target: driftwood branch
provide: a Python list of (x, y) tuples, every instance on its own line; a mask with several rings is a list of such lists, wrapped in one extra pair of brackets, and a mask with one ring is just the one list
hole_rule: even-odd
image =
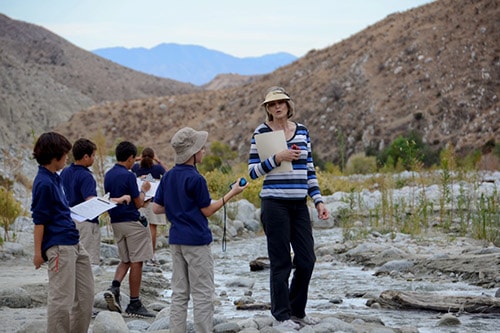
[(236, 304), (236, 309), (239, 310), (270, 310), (271, 308), (270, 304), (268, 303), (250, 303), (246, 304)]
[(456, 312), (479, 313), (500, 313), (500, 298), (484, 296), (449, 296), (402, 291), (388, 290), (381, 293), (377, 301), (382, 307), (398, 309), (415, 310), (413, 309), (423, 310), (427, 310), (443, 312)]

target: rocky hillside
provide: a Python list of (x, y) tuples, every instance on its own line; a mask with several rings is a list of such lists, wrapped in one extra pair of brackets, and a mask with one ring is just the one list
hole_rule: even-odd
[[(290, 92), (296, 103), (296, 121), (303, 122), (310, 128), (315, 152), (324, 160), (338, 162), (343, 148), (346, 156), (362, 151), (382, 149), (397, 136), (415, 129), (435, 150), (451, 143), (460, 154), (479, 148), (489, 140), (498, 140), (500, 123), (499, 119), (500, 67), (499, 49), (500, 31), (500, 3), (495, 0), (438, 0), (427, 5), (392, 15), (343, 41), (321, 50), (313, 50), (299, 60), (272, 73), (245, 82), (235, 88), (225, 82), (227, 88), (180, 95), (166, 90), (163, 94), (148, 98), (128, 98), (122, 94), (112, 102), (96, 104), (73, 115), (70, 120), (53, 127), (73, 139), (82, 136), (90, 136), (100, 131), (106, 135), (108, 144), (112, 147), (118, 140), (128, 139), (142, 146), (153, 146), (163, 158), (173, 160), (169, 142), (174, 132), (184, 125), (209, 131), (209, 141), (222, 141), (237, 149), (242, 160), (246, 159), (250, 137), (254, 128), (265, 119), (264, 111), (258, 107), (268, 86), (281, 85)], [(83, 75), (78, 82), (87, 87), (96, 85), (98, 81)], [(123, 90), (130, 87), (131, 81), (119, 81)], [(76, 75), (68, 67), (66, 76)], [(45, 63), (46, 68), (56, 67)]]
[(52, 129), (61, 123), (68, 120), (72, 114), (105, 101), (115, 101), (170, 94), (179, 94), (201, 90), (192, 85), (143, 74), (118, 65), (77, 47), (56, 35), (39, 26), (11, 19), (0, 13), (0, 141), (4, 144), (18, 142), (32, 142), (31, 134)]
[(96, 106), (74, 115), (71, 120), (57, 128), (73, 138), (101, 129), (108, 137), (108, 142), (113, 143), (120, 138), (127, 138), (142, 146), (151, 145), (164, 155), (171, 154), (169, 143), (171, 137), (178, 128), (186, 125), (210, 131), (210, 141), (216, 140), (228, 143), (240, 153), (241, 158), (246, 158), (250, 136), (256, 125), (264, 119), (264, 111), (258, 107), (268, 86), (279, 85), (286, 87), (295, 99), (297, 110), (296, 120), (305, 123), (310, 128), (315, 151), (322, 159), (338, 162), (343, 141), (346, 156), (369, 149), (381, 150), (397, 136), (415, 129), (435, 150), (451, 143), (458, 152), (464, 153), (480, 148), (487, 140), (498, 140), (500, 120), (499, 113), (500, 60), (499, 56), (500, 24), (500, 4), (493, 0), (439, 0), (427, 5), (404, 12), (391, 15), (348, 39), (321, 50), (313, 50), (295, 62), (239, 87), (180, 96), (165, 96)]
[(244, 85), (252, 82), (256, 80), (262, 76), (260, 75), (243, 75), (231, 73), (232, 74), (220, 74), (216, 76), (213, 80), (206, 84), (201, 87), (207, 90), (220, 90), (228, 88), (236, 87)]

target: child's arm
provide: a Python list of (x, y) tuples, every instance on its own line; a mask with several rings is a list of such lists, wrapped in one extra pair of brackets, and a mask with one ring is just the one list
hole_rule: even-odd
[(214, 201), (208, 206), (203, 208), (201, 208), (201, 212), (207, 217), (209, 217), (225, 205), (225, 203), (244, 190), (248, 184), (249, 183), (245, 183), (243, 186), (239, 184), (240, 180), (239, 178), (238, 181), (232, 186), (230, 191), (224, 195), (221, 199)]
[(42, 242), (44, 231), (44, 225), (40, 224), (36, 225), (35, 224), (34, 233), (34, 250), (33, 265), (34, 263), (36, 269), (39, 269), (40, 267), (45, 261), (42, 256)]
[(145, 203), (147, 203), (147, 201), (145, 201), (146, 193), (151, 187), (151, 183), (148, 181), (143, 181), (141, 186), (139, 196), (135, 198), (133, 198), (134, 203), (137, 209), (144, 207)]
[(131, 196), (127, 194), (128, 195), (124, 195), (118, 198), (110, 198), (110, 200), (118, 204), (129, 204), (131, 201)]
[(164, 214), (165, 212), (165, 207), (155, 202), (154, 201), (152, 208), (152, 209), (155, 214)]

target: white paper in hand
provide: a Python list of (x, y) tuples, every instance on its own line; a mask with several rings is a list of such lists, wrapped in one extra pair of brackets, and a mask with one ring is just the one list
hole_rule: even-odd
[[(257, 147), (259, 157), (262, 161), (279, 152), (288, 148), (283, 129), (278, 131), (273, 131), (255, 135), (255, 140)], [(270, 173), (279, 172), (288, 172), (293, 170), (292, 163), (287, 161), (282, 161), (280, 166), (272, 170)]]

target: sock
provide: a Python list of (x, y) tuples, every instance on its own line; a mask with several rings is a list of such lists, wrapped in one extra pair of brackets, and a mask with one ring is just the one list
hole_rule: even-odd
[(116, 287), (120, 288), (121, 284), (120, 281), (116, 280), (113, 280), (112, 283), (112, 287)]
[(139, 301), (139, 297), (130, 297), (130, 303), (134, 303)]

